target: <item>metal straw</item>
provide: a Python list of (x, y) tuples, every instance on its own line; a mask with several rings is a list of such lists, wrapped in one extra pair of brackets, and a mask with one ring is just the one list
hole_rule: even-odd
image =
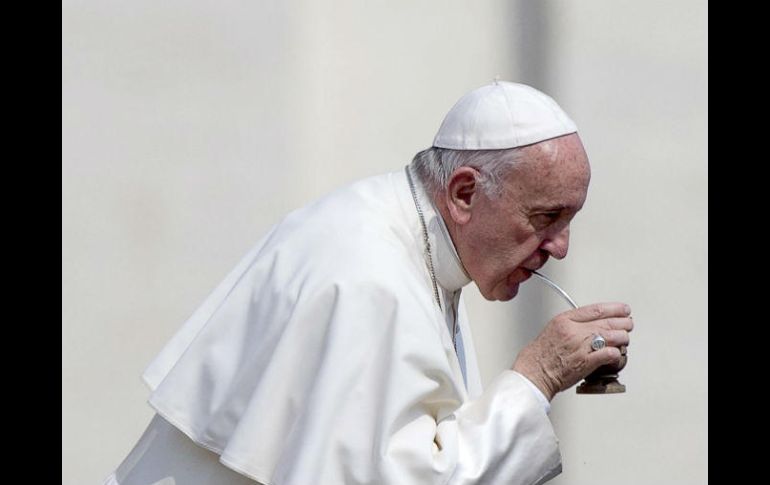
[(578, 306), (575, 302), (565, 291), (552, 281), (548, 278), (542, 274), (541, 274), (536, 271), (532, 271), (532, 273), (542, 279), (543, 281), (557, 292), (574, 308), (578, 308)]

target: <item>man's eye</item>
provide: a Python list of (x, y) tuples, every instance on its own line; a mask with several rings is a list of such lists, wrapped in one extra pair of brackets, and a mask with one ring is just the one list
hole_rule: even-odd
[(558, 220), (561, 212), (551, 212), (549, 213), (541, 213), (533, 215), (531, 219), (533, 226), (540, 228), (546, 227)]

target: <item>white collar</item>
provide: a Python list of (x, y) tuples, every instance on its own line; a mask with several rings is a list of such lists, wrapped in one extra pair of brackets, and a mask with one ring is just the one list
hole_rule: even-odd
[(423, 213), (431, 249), (434, 270), (437, 284), (447, 291), (454, 293), (472, 281), (463, 266), (444, 221), (434, 204), (431, 197), (429, 197), (419, 178), (414, 173), (410, 164), (409, 169), (413, 176), (417, 197)]

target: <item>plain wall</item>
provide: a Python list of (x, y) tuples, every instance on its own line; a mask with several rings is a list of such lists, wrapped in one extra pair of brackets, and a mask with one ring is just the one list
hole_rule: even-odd
[[(248, 249), (285, 213), (354, 179), (402, 168), (416, 152), (429, 146), (444, 114), (461, 95), (495, 77), (529, 83), (551, 94), (576, 121), (594, 170), (587, 204), (573, 223), (571, 253), (565, 261), (549, 263), (544, 269), (580, 303), (619, 300), (632, 304), (636, 325), (622, 379), (629, 392), (611, 396), (580, 396), (570, 389), (553, 400), (552, 418), (561, 442), (565, 470), (554, 484), (699, 484), (707, 482), (708, 340), (707, 297), (707, 2), (558, 1), (420, 2), (369, 1), (85, 1), (64, 0), (62, 11), (62, 273), (63, 309), (62, 484), (100, 483), (131, 449), (152, 415), (139, 375), (163, 345)], [(516, 352), (566, 305), (538, 281), (530, 281), (512, 303), (489, 303), (470, 284), (465, 292), (485, 383), (512, 363)]]

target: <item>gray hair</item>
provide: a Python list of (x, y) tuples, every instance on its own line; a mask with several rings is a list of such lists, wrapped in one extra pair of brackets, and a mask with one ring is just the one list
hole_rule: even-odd
[(482, 189), (489, 198), (496, 198), (502, 195), (503, 189), (502, 181), (514, 164), (520, 161), (524, 157), (521, 148), (489, 150), (459, 150), (431, 147), (416, 154), (411, 162), (421, 180), (432, 195), (446, 188), (451, 174), (457, 169), (463, 166), (467, 166), (477, 169), (481, 175), (479, 182)]

